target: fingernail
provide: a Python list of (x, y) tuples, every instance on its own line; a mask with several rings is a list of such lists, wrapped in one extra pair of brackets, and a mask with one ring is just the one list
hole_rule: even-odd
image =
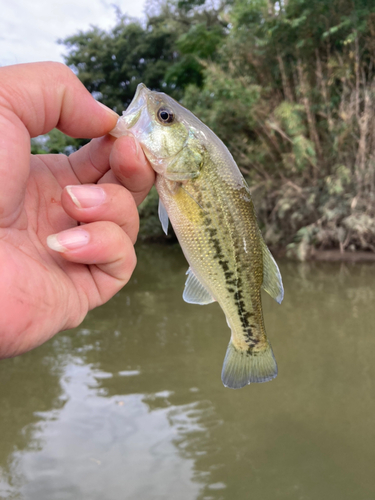
[(104, 104), (98, 101), (96, 102), (109, 113), (112, 115), (116, 116), (118, 119), (119, 115), (116, 112), (111, 109)]
[(58, 252), (63, 253), (69, 250), (77, 249), (84, 246), (88, 244), (90, 237), (89, 233), (83, 229), (79, 228), (74, 228), (55, 234), (51, 235), (47, 237), (47, 244), (49, 248), (53, 250)]
[(66, 189), (74, 204), (79, 208), (90, 208), (98, 206), (102, 204), (106, 199), (106, 194), (104, 190), (100, 187), (96, 185), (72, 185), (70, 186), (66, 186)]

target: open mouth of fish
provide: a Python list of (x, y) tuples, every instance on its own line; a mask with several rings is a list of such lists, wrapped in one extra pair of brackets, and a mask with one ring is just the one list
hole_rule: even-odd
[(152, 126), (149, 115), (147, 111), (147, 101), (149, 97), (150, 90), (142, 83), (137, 86), (137, 89), (133, 99), (118, 121), (115, 128), (109, 133), (114, 136), (119, 137), (125, 135), (133, 135), (138, 139)]

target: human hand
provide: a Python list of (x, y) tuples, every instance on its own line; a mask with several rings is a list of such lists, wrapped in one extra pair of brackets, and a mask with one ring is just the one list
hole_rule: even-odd
[[(135, 266), (136, 259), (133, 245), (137, 237), (139, 222), (136, 206), (145, 198), (154, 181), (154, 173), (133, 138), (125, 137), (116, 140), (106, 134), (116, 125), (117, 115), (109, 109), (98, 104), (71, 71), (64, 65), (57, 63), (34, 63), (0, 68), (0, 352), (0, 358), (15, 356), (38, 346), (59, 331), (75, 327), (81, 322), (89, 310), (106, 302), (127, 283)], [(72, 155), (30, 155), (30, 138), (46, 133), (55, 127), (73, 137), (89, 138), (98, 137)], [(85, 224), (77, 227), (77, 221)]]

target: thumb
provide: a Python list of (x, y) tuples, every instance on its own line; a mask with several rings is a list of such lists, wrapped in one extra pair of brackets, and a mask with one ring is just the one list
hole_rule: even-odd
[(30, 138), (46, 133), (56, 127), (70, 136), (86, 138), (98, 137), (107, 133), (115, 126), (117, 119), (116, 113), (97, 102), (68, 67), (59, 63), (48, 62), (17, 65), (0, 68), (0, 201), (0, 227), (8, 226), (17, 218), (22, 207), (30, 166)]

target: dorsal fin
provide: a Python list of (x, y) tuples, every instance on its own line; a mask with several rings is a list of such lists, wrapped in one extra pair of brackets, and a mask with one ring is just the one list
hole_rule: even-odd
[(211, 303), (215, 301), (215, 300), (210, 293), (199, 280), (194, 273), (190, 267), (187, 272), (188, 277), (185, 284), (185, 288), (183, 294), (183, 299), (188, 303), (203, 305)]
[(283, 286), (282, 279), (278, 266), (263, 239), (261, 239), (262, 248), (263, 256), (263, 281), (262, 288), (273, 298), (280, 304), (282, 302), (284, 295), (284, 290)]

